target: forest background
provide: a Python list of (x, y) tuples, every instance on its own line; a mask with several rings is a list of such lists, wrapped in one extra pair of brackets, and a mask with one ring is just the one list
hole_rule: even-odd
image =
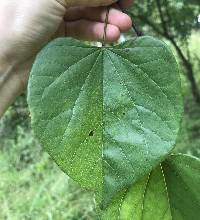
[[(93, 220), (97, 219), (94, 208), (93, 195), (83, 190), (63, 173), (59, 169), (42, 148), (34, 137), (30, 123), (30, 117), (26, 99), (26, 93), (23, 93), (9, 109), (0, 121), (0, 219), (13, 220), (59, 220), (63, 219), (68, 220)], [(171, 46), (175, 54), (180, 65), (181, 78), (182, 82), (182, 91), (184, 99), (184, 115), (176, 145), (174, 151), (189, 154), (200, 158), (200, 7), (199, 0), (141, 0), (135, 2), (134, 7), (129, 12), (138, 28), (146, 35), (151, 35), (161, 39)], [(135, 37), (133, 32), (123, 35), (121, 39)]]

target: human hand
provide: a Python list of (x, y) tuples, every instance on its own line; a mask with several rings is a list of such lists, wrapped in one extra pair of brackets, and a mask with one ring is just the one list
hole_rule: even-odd
[[(106, 14), (106, 7), (100, 5), (108, 5), (114, 2), (114, 0), (33, 0), (35, 1), (21, 0), (16, 1), (10, 0), (1, 0), (0, 5), (0, 81), (0, 116), (4, 113), (7, 108), (26, 87), (28, 78), (28, 74), (37, 53), (47, 42), (57, 37), (66, 35), (86, 40), (102, 41), (104, 28), (104, 22)], [(126, 31), (131, 27), (131, 19), (126, 15), (115, 8), (114, 4), (110, 11), (107, 30), (107, 36), (106, 41), (111, 42), (116, 41), (119, 37), (121, 32)], [(129, 5), (133, 0), (123, 0), (123, 5)], [(91, 7), (89, 6), (100, 6), (102, 7)]]

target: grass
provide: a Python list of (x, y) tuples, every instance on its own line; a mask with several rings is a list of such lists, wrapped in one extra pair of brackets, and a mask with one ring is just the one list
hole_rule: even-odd
[[(5, 121), (10, 121), (10, 117), (13, 113), (11, 108), (2, 120), (0, 125), (4, 124), (4, 131), (8, 129), (8, 133), (1, 137), (0, 146), (0, 215), (0, 219), (13, 220), (59, 220), (63, 219), (70, 220), (93, 220), (97, 218), (94, 211), (93, 195), (90, 193), (80, 189), (80, 187), (66, 176), (49, 157), (47, 153), (43, 152), (40, 146), (34, 138), (32, 133), (30, 127), (18, 125), (14, 128), (13, 132), (10, 132), (10, 127)], [(27, 126), (29, 123), (27, 120)]]

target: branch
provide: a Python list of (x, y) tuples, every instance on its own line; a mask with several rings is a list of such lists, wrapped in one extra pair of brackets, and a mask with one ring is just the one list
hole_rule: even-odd
[(161, 8), (160, 0), (156, 0), (156, 3), (160, 17), (163, 30), (166, 36), (169, 36), (167, 25), (167, 22), (165, 20), (164, 15), (162, 11), (162, 6)]
[(172, 20), (169, 9), (169, 4), (168, 0), (164, 0), (165, 7), (166, 11), (166, 13), (168, 20), (169, 24), (173, 23), (172, 22)]
[(187, 68), (191, 68), (192, 65), (188, 59), (187, 59), (182, 51), (176, 42), (173, 38), (169, 38), (169, 40), (175, 48), (179, 56), (183, 62), (184, 66)]
[(131, 16), (132, 17), (136, 17), (140, 19), (140, 20), (148, 25), (157, 33), (162, 36), (166, 36), (164, 34), (164, 32), (163, 32), (152, 22), (145, 17), (141, 15), (136, 15), (132, 12), (128, 12)]

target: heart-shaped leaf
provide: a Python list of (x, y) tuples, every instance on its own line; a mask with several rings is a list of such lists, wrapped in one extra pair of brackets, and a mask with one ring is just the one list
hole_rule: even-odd
[(180, 94), (181, 88), (178, 67), (174, 57), (166, 44), (151, 37), (142, 37), (124, 43), (115, 47), (109, 47), (99, 48), (86, 45), (74, 39), (58, 39), (48, 45), (38, 56), (31, 72), (28, 89), (28, 101), (31, 113), (33, 129), (39, 140), (63, 171), (83, 186), (101, 192), (105, 206), (115, 193), (132, 184), (147, 174), (162, 161), (163, 161), (172, 149), (176, 139), (182, 111), (182, 99)]
[(101, 217), (102, 220), (116, 219), (123, 220), (128, 220), (132, 219), (137, 220), (161, 220), (198, 220), (200, 215), (200, 195), (199, 191), (200, 183), (200, 161), (199, 159), (184, 155), (172, 155), (160, 166), (155, 169), (150, 175), (126, 190), (125, 190), (115, 197), (112, 202), (106, 210), (101, 212), (102, 216)]

